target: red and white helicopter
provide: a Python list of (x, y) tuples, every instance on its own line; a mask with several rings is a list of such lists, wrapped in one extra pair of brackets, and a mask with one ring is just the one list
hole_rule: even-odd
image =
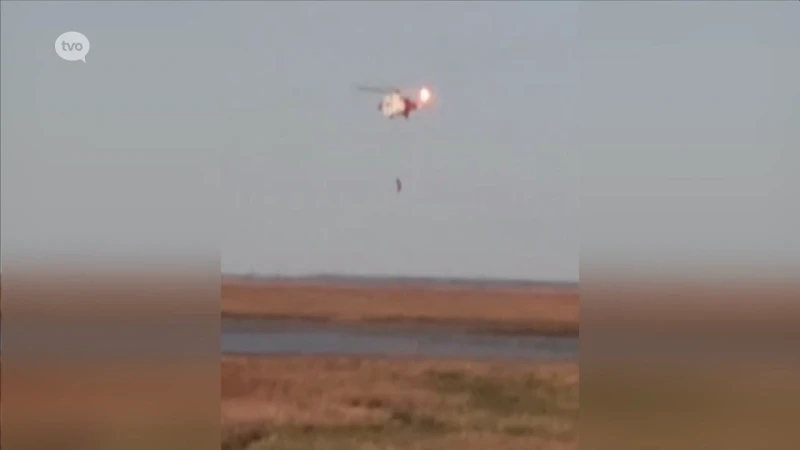
[(421, 87), (418, 91), (418, 99), (413, 99), (409, 96), (403, 94), (401, 90), (397, 88), (384, 88), (359, 85), (355, 87), (361, 91), (385, 94), (382, 100), (378, 105), (378, 110), (382, 113), (384, 117), (391, 119), (401, 116), (408, 119), (411, 112), (418, 110), (425, 106), (430, 100), (432, 96), (431, 91), (426, 87)]

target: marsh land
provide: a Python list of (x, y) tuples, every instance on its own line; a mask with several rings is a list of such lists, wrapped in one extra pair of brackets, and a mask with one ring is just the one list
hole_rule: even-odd
[[(544, 362), (534, 361), (494, 361), (454, 358), (364, 356), (259, 356), (227, 355), (222, 358), (222, 401), (223, 449), (230, 450), (496, 450), (578, 449), (579, 372), (577, 361)], [(478, 333), (578, 337), (579, 297), (577, 286), (396, 282), (337, 283), (330, 280), (251, 280), (240, 278), (222, 282), (222, 314), (224, 318), (281, 320), (380, 327), (423, 325), (427, 326), (458, 327)]]
[(577, 335), (579, 328), (579, 291), (577, 286), (523, 283), (477, 283), (432, 281), (352, 280), (253, 280), (241, 277), (223, 277), (221, 307), (223, 317), (279, 319), (295, 319), (350, 323), (394, 324), (403, 323), (461, 325), (476, 331), (546, 335)]
[(389, 358), (307, 357), (222, 357), (222, 398), (223, 450), (371, 450), (407, 449), (430, 450), (486, 450), (578, 449), (578, 363), (553, 363), (549, 364)]

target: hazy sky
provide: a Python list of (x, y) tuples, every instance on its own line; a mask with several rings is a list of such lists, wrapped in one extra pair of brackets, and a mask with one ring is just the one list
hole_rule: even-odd
[[(187, 145), (185, 165), (207, 164), (204, 146), (222, 145), (222, 270), (293, 273), (314, 272), (496, 276), (575, 280), (578, 272), (577, 203), (578, 191), (578, 148), (568, 143), (574, 131), (576, 5), (528, 2), (415, 4), (231, 2), (41, 3), (8, 4), (3, 2), (3, 73), (5, 110), (28, 111), (38, 124), (60, 112), (94, 113), (93, 138), (66, 143), (83, 147), (63, 152), (90, 161), (113, 145), (134, 151), (131, 139), (143, 145)], [(355, 83), (431, 86), (437, 102), (434, 109), (416, 114), (409, 122), (383, 120), (375, 109), (380, 97), (354, 91)], [(163, 120), (183, 130), (195, 128), (204, 139), (179, 135), (165, 126), (156, 127), (164, 136), (119, 136), (118, 116), (104, 118), (102, 113), (131, 114), (131, 120)], [(92, 45), (84, 67), (58, 60), (52, 44), (58, 35), (67, 30), (82, 31)], [(17, 130), (35, 126), (19, 116), (13, 119)], [(395, 195), (394, 177), (404, 180), (404, 192)], [(19, 144), (8, 137), (4, 142), (11, 153)], [(142, 129), (152, 133), (153, 124), (143, 124)], [(40, 145), (54, 145), (39, 137)], [(13, 166), (15, 155), (5, 156)]]
[(668, 273), (707, 278), (724, 274), (739, 280), (759, 274), (786, 276), (800, 270), (800, 179), (797, 175), (800, 156), (800, 2), (773, 1), (707, 2), (582, 2), (579, 14), (580, 91), (576, 116), (581, 160), (581, 281), (592, 282), (585, 276), (595, 270), (664, 277)]
[[(314, 3), (310, 2), (27, 2), (2, 4), (3, 168), (4, 186), (27, 186), (3, 197), (3, 211), (26, 219), (3, 225), (6, 232), (25, 234), (24, 223), (41, 220), (25, 210), (37, 198), (57, 199), (58, 188), (25, 181), (29, 175), (46, 173), (90, 192), (100, 184), (63, 175), (65, 165), (77, 168), (99, 158), (135, 165), (137, 151), (180, 150), (180, 169), (219, 178), (222, 270), (229, 272), (307, 273), (312, 272), (511, 277), (578, 280), (580, 155), (590, 149), (582, 164), (625, 165), (602, 158), (602, 146), (650, 149), (668, 166), (669, 148), (751, 148), (763, 143), (755, 133), (749, 142), (719, 126), (702, 127), (707, 117), (728, 117), (725, 126), (747, 123), (781, 146), (788, 140), (788, 124), (767, 120), (753, 124), (753, 110), (787, 119), (798, 115), (784, 96), (763, 87), (788, 81), (798, 70), (798, 22), (773, 4), (711, 2), (658, 4), (566, 2)], [(380, 97), (354, 91), (355, 83), (431, 87), (435, 105), (408, 120), (384, 120), (375, 109)], [(61, 61), (54, 52), (54, 39), (69, 29), (85, 33), (92, 43), (86, 64)], [(678, 134), (653, 138), (652, 124), (663, 124), (678, 117), (693, 135), (689, 144)], [(710, 100), (696, 105), (676, 102), (698, 92), (698, 84), (711, 86)], [(46, 164), (36, 165), (37, 148), (59, 146)], [(740, 96), (722, 99), (727, 77), (735, 80)], [(603, 130), (619, 130), (621, 117), (630, 120), (624, 140)], [(81, 121), (91, 121), (91, 138), (83, 138)], [(394, 177), (404, 180), (404, 192), (395, 195)], [(779, 100), (778, 112), (769, 110), (769, 100)], [(642, 74), (621, 84), (619, 75)], [(648, 115), (631, 113), (641, 107)]]

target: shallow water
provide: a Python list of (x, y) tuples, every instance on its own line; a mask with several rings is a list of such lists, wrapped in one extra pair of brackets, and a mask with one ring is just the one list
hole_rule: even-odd
[[(548, 360), (577, 360), (579, 351), (579, 341), (577, 337), (561, 337), (481, 333), (471, 332), (461, 327), (442, 325), (378, 325), (344, 324), (304, 321), (222, 319), (221, 349), (223, 353), (263, 355), (382, 355), (469, 358), (502, 358)], [(135, 349), (137, 339), (121, 342), (112, 339), (108, 349), (125, 348)], [(90, 353), (94, 351), (98, 341), (86, 341), (83, 348)], [(71, 334), (78, 340), (82, 339), (77, 330)], [(37, 342), (28, 342), (27, 347), (36, 347)]]
[(227, 319), (223, 321), (222, 353), (256, 354), (263, 355), (290, 354), (328, 355), (398, 355), (440, 357), (534, 359), (559, 360), (573, 360), (578, 358), (579, 342), (578, 337), (561, 337), (472, 333), (462, 328), (440, 325), (402, 325), (380, 326), (319, 323), (296, 321), (264, 321)]

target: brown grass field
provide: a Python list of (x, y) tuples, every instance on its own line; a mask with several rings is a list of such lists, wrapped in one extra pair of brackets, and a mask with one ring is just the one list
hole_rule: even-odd
[[(295, 356), (265, 357), (223, 356), (221, 362), (221, 450), (578, 450), (579, 376), (577, 363), (498, 362), (410, 358), (309, 357)], [(13, 436), (27, 443), (25, 448), (89, 448), (84, 445), (95, 440), (109, 448), (132, 448), (110, 446), (108, 430), (145, 430), (156, 433), (154, 441), (164, 448), (165, 438), (181, 440), (173, 449), (209, 448), (201, 444), (219, 436), (211, 428), (196, 429), (214, 416), (208, 409), (218, 391), (202, 387), (214, 378), (209, 373), (206, 378), (184, 373), (189, 368), (144, 367), (135, 363), (130, 367), (61, 367), (59, 374), (32, 372), (13, 382), (19, 390), (5, 394), (4, 408), (11, 402)], [(209, 394), (204, 398), (189, 395), (200, 390)], [(152, 399), (155, 392), (163, 392), (160, 402)], [(118, 445), (125, 444), (126, 434), (122, 433)], [(92, 377), (99, 368), (104, 377)], [(184, 428), (182, 420), (192, 425), (196, 428)], [(51, 383), (54, 377), (65, 383)]]
[[(223, 355), (221, 363), (221, 400), (222, 450), (572, 450), (578, 448), (578, 362), (560, 363), (501, 362), (411, 358), (307, 357), (252, 357)], [(575, 288), (525, 287), (483, 287), (412, 285), (341, 285), (304, 283), (232, 281), (223, 279), (221, 305), (222, 317), (311, 319), (325, 321), (380, 323), (422, 322), (460, 325), (495, 331), (578, 335), (579, 295)]]
[(577, 335), (579, 330), (579, 290), (572, 287), (487, 287), (397, 284), (367, 285), (341, 285), (305, 282), (251, 281), (223, 277), (221, 289), (221, 313), (223, 317), (290, 319), (372, 323), (435, 323), (459, 325), (496, 332), (514, 332)]
[(305, 283), (226, 281), (222, 284), (221, 308), (223, 317), (286, 318), (334, 321), (383, 323), (418, 322), (457, 324), (499, 332), (503, 331), (577, 335), (579, 327), (579, 292), (577, 288), (526, 287), (485, 287), (402, 285), (360, 286), (346, 286)]
[(375, 359), (335, 357), (248, 357), (229, 356), (222, 359), (222, 400), (223, 450), (402, 450), (495, 450), (578, 449), (578, 363), (508, 363), (393, 358)]
[[(316, 357), (259, 357), (225, 356), (222, 361), (222, 398), (223, 450), (495, 450), (578, 449), (578, 363), (528, 363), (396, 358)], [(292, 319), (368, 323), (434, 323), (460, 325), (497, 332), (524, 332), (577, 335), (579, 320), (579, 291), (575, 288), (527, 287), (485, 287), (399, 284), (359, 285), (239, 280), (223, 280), (221, 309), (223, 317)]]

